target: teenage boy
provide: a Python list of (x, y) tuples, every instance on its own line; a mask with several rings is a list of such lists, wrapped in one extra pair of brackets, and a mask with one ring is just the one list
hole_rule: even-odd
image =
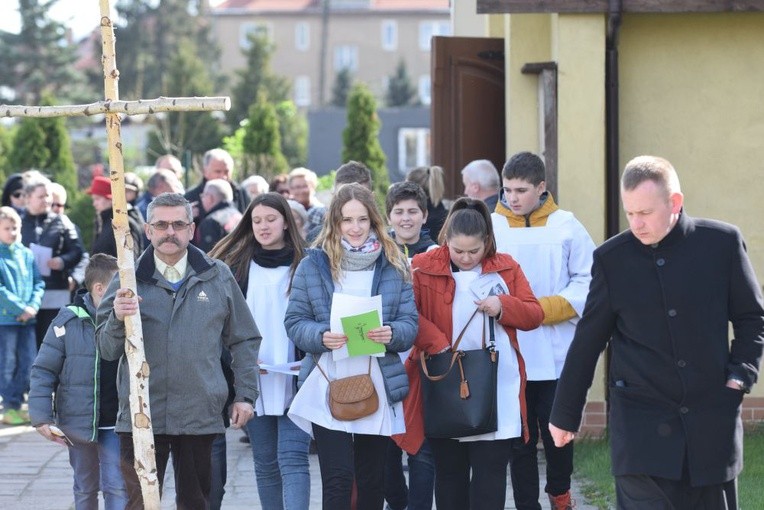
[[(77, 293), (73, 304), (61, 309), (50, 325), (32, 369), (29, 407), (32, 424), (41, 435), (50, 441), (69, 446), (69, 460), (73, 469), (75, 506), (77, 510), (98, 508), (98, 491), (102, 491), (106, 509), (124, 508), (127, 502), (127, 494), (120, 469), (119, 440), (114, 430), (118, 406), (116, 381), (118, 361), (101, 360), (95, 341), (95, 311), (117, 269), (117, 261), (113, 256), (101, 253), (92, 256), (85, 270), (84, 288)], [(59, 429), (65, 437), (57, 434)]]
[[(408, 488), (403, 474), (402, 449), (391, 439), (386, 455), (385, 496), (389, 510), (428, 510), (432, 509), (435, 472), (432, 451), (426, 440), (418, 452), (408, 452), (409, 482)], [(386, 214), (393, 231), (392, 236), (410, 262), (414, 255), (424, 252), (437, 245), (426, 232), (422, 232), (422, 227), (427, 218), (427, 197), (422, 187), (413, 182), (399, 182), (390, 187), (386, 196)], [(402, 362), (406, 362), (409, 352), (401, 353)]]
[(386, 211), (388, 220), (393, 230), (392, 235), (399, 247), (410, 261), (415, 255), (426, 251), (437, 244), (430, 237), (427, 231), (422, 232), (422, 227), (427, 219), (427, 197), (423, 189), (417, 183), (405, 181), (394, 184), (390, 187), (386, 196)]
[(511, 455), (510, 469), (515, 503), (518, 510), (539, 510), (539, 477), (537, 459), (537, 444), (540, 429), (547, 465), (546, 490), (553, 510), (572, 508), (569, 489), (573, 463), (573, 443), (560, 448), (555, 447), (548, 425), (558, 379), (578, 321), (583, 311), (591, 278), (592, 254), (595, 246), (587, 231), (571, 212), (559, 209), (552, 196), (545, 188), (545, 165), (539, 157), (529, 152), (521, 152), (511, 157), (504, 166), (502, 173), (503, 186), (499, 202), (492, 217), (498, 251), (509, 254), (518, 261), (546, 315), (541, 327), (531, 331), (518, 331), (518, 338), (527, 373), (527, 382), (525, 394), (530, 438), (527, 443), (517, 439)]

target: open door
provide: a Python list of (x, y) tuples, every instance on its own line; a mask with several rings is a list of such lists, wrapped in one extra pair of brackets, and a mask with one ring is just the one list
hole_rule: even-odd
[(433, 37), (432, 46), (431, 132), (432, 148), (432, 164), (442, 166), (446, 173), (445, 195), (448, 199), (463, 195), (461, 170), (467, 163), (475, 159), (490, 159), (500, 172), (505, 160), (505, 116), (504, 39), (498, 38), (439, 37)]

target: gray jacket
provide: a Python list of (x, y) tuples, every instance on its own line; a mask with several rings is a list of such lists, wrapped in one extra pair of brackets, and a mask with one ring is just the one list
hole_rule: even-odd
[[(299, 379), (301, 383), (312, 370), (319, 355), (330, 351), (323, 344), (323, 333), (329, 330), (331, 306), (334, 287), (327, 256), (322, 250), (310, 249), (299, 265), (294, 275), (285, 321), (288, 336), (293, 339), (296, 346), (307, 353), (302, 363)], [(389, 405), (401, 401), (408, 395), (408, 378), (398, 353), (407, 351), (412, 346), (418, 330), (418, 316), (415, 306), (411, 283), (405, 281), (395, 267), (390, 264), (384, 256), (380, 256), (377, 261), (372, 283), (371, 295), (382, 295), (383, 323), (392, 328), (392, 341), (386, 345), (387, 352), (378, 361), (384, 380)]]
[[(89, 294), (83, 297), (78, 295), (78, 306), (64, 307), (53, 320), (45, 336), (31, 371), (29, 399), (29, 410), (32, 426), (56, 423), (71, 440), (78, 442), (93, 442), (98, 440), (98, 432), (101, 396), (100, 373), (102, 366), (95, 343), (94, 306)], [(111, 392), (115, 391), (112, 384)]]
[[(140, 305), (145, 351), (150, 370), (150, 407), (154, 434), (195, 435), (224, 433), (224, 425), (221, 416), (228, 394), (228, 388), (220, 362), (222, 349), (229, 349), (233, 358), (231, 366), (234, 374), (235, 402), (256, 401), (258, 394), (257, 380), (259, 369), (257, 361), (261, 337), (246, 303), (228, 267), (220, 261), (211, 259), (196, 247), (188, 245), (188, 272), (177, 292), (156, 269), (153, 246), (148, 247), (136, 263), (137, 294), (142, 298)], [(118, 359), (125, 353), (125, 324), (113, 314), (113, 299), (120, 282), (115, 277), (98, 309), (97, 320), (97, 338), (103, 359)], [(116, 427), (117, 432), (131, 432), (131, 414), (129, 406), (129, 374), (126, 355), (121, 359), (118, 380), (120, 407)]]

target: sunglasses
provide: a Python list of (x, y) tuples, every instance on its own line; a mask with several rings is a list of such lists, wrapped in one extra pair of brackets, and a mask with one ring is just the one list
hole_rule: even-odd
[(17, 192), (13, 192), (11, 196), (16, 199), (20, 198), (25, 194), (21, 191), (15, 191)]
[(51, 208), (65, 208), (65, 204), (59, 203), (51, 203)]
[(169, 222), (165, 221), (158, 221), (150, 224), (154, 229), (162, 231), (167, 230), (171, 225), (174, 231), (182, 231), (188, 228), (192, 224), (178, 220), (176, 221)]

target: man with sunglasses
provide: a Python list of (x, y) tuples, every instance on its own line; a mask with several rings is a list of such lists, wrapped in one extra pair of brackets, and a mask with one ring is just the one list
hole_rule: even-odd
[(125, 316), (137, 314), (139, 301), (146, 359), (151, 371), (149, 388), (158, 480), (162, 484), (169, 456), (173, 457), (177, 509), (208, 508), (211, 483), (211, 450), (215, 435), (224, 433), (222, 414), (229, 392), (220, 359), (224, 348), (232, 354), (231, 366), (234, 376), (234, 401), (230, 408), (231, 423), (234, 428), (241, 428), (254, 415), (253, 404), (257, 400), (258, 351), (261, 338), (245, 300), (227, 266), (220, 261), (211, 259), (190, 243), (194, 233), (191, 204), (179, 193), (162, 193), (148, 205), (145, 233), (151, 244), (136, 262), (137, 297), (128, 289), (119, 287), (118, 278), (112, 281), (97, 312), (97, 341), (103, 358), (107, 360), (121, 359), (118, 382), (120, 406), (116, 429), (120, 436), (120, 452), (129, 501), (127, 509), (143, 508), (140, 484), (133, 466), (134, 456), (129, 398), (129, 371), (125, 354)]

